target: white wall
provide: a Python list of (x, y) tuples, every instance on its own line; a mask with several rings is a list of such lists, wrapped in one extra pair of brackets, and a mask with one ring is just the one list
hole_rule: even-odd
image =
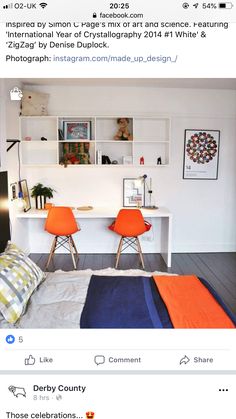
[[(236, 147), (236, 92), (228, 90), (188, 89), (175, 89), (147, 87), (124, 87), (120, 86), (110, 87), (52, 86), (35, 86), (31, 89), (50, 93), (49, 115), (74, 115), (79, 116), (132, 114), (137, 115), (169, 115), (172, 120), (171, 149), (171, 163), (169, 167), (140, 168), (100, 167), (70, 167), (66, 169), (62, 167), (54, 168), (25, 168), (23, 172), (31, 188), (37, 182), (41, 182), (55, 188), (57, 192), (53, 201), (58, 204), (75, 205), (122, 205), (122, 178), (127, 177), (137, 177), (145, 172), (153, 178), (154, 191), (157, 205), (169, 207), (173, 214), (173, 252), (193, 252), (236, 251), (235, 215), (236, 209), (236, 167), (235, 163)], [(184, 130), (186, 129), (212, 129), (221, 131), (221, 137), (218, 180), (182, 180), (183, 164)], [(11, 116), (8, 120), (10, 124), (18, 124)], [(19, 244), (22, 238), (16, 233), (16, 238)], [(31, 231), (31, 248), (33, 236)]]
[[(17, 145), (16, 145), (8, 152), (5, 151), (10, 144), (6, 144), (6, 139), (19, 139), (19, 123), (20, 101), (10, 101), (10, 90), (15, 86), (21, 87), (21, 81), (16, 79), (1, 79), (1, 126), (0, 130), (1, 134), (1, 147), (2, 165), (1, 170), (8, 170), (9, 196), (9, 200), (11, 200), (11, 183), (19, 181), (19, 173)], [(11, 240), (27, 251), (29, 250), (29, 238), (28, 229), (26, 225), (16, 218), (17, 213), (16, 202), (10, 202), (10, 208), (11, 234)]]
[(6, 119), (5, 98), (5, 87), (4, 80), (0, 78), (0, 170), (3, 171), (7, 170), (6, 165), (7, 167), (6, 158), (6, 151), (5, 142), (4, 140), (6, 136)]

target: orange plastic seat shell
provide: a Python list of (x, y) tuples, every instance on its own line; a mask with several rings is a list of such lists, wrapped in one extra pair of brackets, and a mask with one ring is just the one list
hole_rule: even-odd
[(124, 237), (136, 237), (151, 229), (151, 224), (144, 220), (142, 213), (139, 209), (121, 209), (118, 214), (116, 220), (108, 228), (118, 234)]
[(71, 235), (79, 231), (81, 229), (79, 229), (72, 211), (71, 208), (67, 207), (61, 207), (57, 206), (59, 207), (53, 207), (49, 210), (45, 225), (45, 230), (51, 234), (52, 234), (56, 236), (66, 236)]

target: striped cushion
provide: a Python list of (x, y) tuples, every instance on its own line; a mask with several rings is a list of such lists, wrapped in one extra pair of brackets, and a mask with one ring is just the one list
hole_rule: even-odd
[(44, 279), (45, 275), (39, 267), (18, 248), (13, 244), (9, 243), (5, 251), (0, 254), (0, 311), (7, 321), (14, 324), (24, 312), (27, 304), (31, 295), (37, 287)]

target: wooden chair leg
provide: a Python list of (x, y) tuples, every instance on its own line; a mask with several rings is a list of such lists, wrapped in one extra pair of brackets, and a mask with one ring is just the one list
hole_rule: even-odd
[(79, 255), (74, 241), (72, 236), (70, 236), (71, 238), (72, 245), (76, 253), (78, 259), (79, 259)]
[(143, 270), (145, 267), (143, 257), (141, 246), (139, 241), (138, 237), (136, 237), (136, 241), (139, 254), (140, 259), (142, 266)]
[(53, 256), (56, 248), (57, 242), (58, 237), (56, 236), (55, 236), (52, 244), (49, 256), (47, 263), (45, 267), (45, 270), (47, 270), (49, 266)]
[(123, 237), (121, 237), (118, 248), (116, 258), (115, 269), (117, 269), (118, 265), (121, 252), (123, 243)]
[(75, 270), (77, 269), (75, 260), (74, 256), (73, 245), (72, 239), (71, 241), (72, 237), (70, 236), (69, 235), (68, 240), (69, 246), (72, 259), (74, 268)]

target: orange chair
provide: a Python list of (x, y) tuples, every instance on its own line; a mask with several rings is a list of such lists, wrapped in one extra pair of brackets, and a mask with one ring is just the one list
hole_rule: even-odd
[(115, 268), (117, 268), (121, 252), (130, 246), (139, 253), (140, 260), (144, 270), (144, 264), (141, 246), (139, 241), (138, 236), (150, 230), (152, 226), (149, 222), (145, 221), (141, 212), (139, 209), (121, 209), (118, 214), (116, 219), (108, 228), (112, 231), (122, 236), (121, 237), (116, 257), (116, 261)]
[[(57, 249), (62, 246), (70, 251), (73, 263), (74, 269), (76, 269), (76, 264), (74, 254), (74, 250), (78, 258), (78, 252), (75, 245), (72, 235), (80, 230), (77, 225), (76, 221), (71, 208), (67, 207), (53, 207), (49, 210), (44, 229), (49, 233), (55, 235), (52, 245), (49, 257), (46, 266), (46, 271), (49, 265), (56, 250)], [(67, 242), (69, 246), (69, 250), (66, 246)]]

